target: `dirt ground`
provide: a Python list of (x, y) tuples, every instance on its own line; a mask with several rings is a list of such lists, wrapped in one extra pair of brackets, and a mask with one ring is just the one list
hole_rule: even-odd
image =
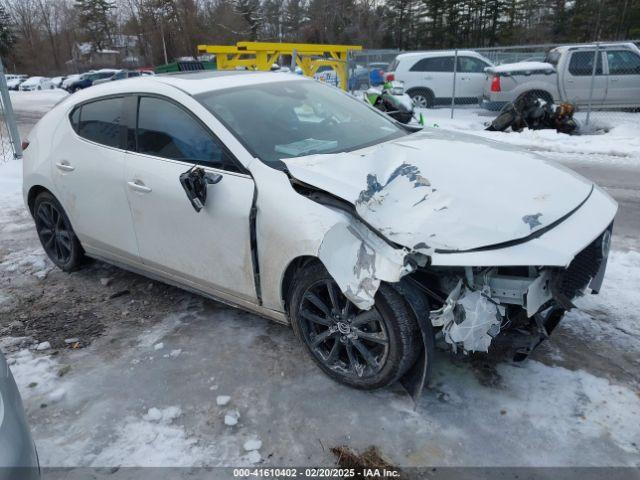
[[(334, 383), (319, 372), (288, 328), (97, 261), (88, 261), (83, 269), (68, 275), (52, 267), (39, 246), (32, 219), (21, 203), (13, 202), (0, 213), (0, 341), (21, 391), (41, 460), (44, 466), (97, 466), (336, 465), (332, 447), (345, 445), (361, 452), (373, 445), (394, 466), (640, 466), (640, 354), (640, 328), (638, 315), (640, 278), (639, 228), (640, 208), (640, 167), (568, 163), (573, 168), (603, 184), (622, 204), (613, 244), (619, 241), (601, 295), (584, 300), (582, 312), (572, 312), (527, 363), (513, 364), (495, 355), (454, 356), (440, 344), (432, 381), (417, 406), (399, 385), (373, 393), (356, 391)], [(16, 103), (23, 132), (47, 109), (21, 111)], [(246, 448), (249, 440), (260, 440), (260, 448)], [(230, 425), (226, 417), (235, 417), (238, 423)]]

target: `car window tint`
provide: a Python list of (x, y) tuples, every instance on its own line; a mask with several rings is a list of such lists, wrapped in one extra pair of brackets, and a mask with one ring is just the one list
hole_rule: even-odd
[(74, 131), (78, 132), (78, 127), (80, 115), (80, 107), (76, 107), (72, 112), (70, 116), (70, 120)]
[(453, 72), (453, 57), (432, 57), (419, 60), (410, 70), (412, 71), (425, 72)]
[(489, 66), (488, 64), (483, 61), (476, 58), (463, 56), (458, 58), (458, 62), (457, 71), (463, 73), (484, 73), (484, 69)]
[(153, 97), (141, 97), (138, 106), (137, 141), (137, 151), (146, 154), (176, 160), (197, 162), (232, 171), (239, 170), (221, 145), (204, 126), (185, 110), (168, 101)]
[[(593, 62), (595, 51), (582, 51), (580, 52), (574, 52), (571, 56), (569, 67), (569, 72), (575, 76), (585, 76), (592, 75), (593, 69)], [(602, 74), (602, 56), (598, 53), (598, 58), (596, 72), (597, 76)]]
[(636, 75), (640, 74), (640, 56), (628, 50), (620, 50), (616, 51), (608, 51), (607, 55), (609, 67), (609, 73), (612, 75)]
[(122, 114), (122, 98), (111, 98), (84, 104), (81, 108), (77, 132), (80, 136), (92, 141), (105, 145), (118, 148), (120, 147), (121, 118)]

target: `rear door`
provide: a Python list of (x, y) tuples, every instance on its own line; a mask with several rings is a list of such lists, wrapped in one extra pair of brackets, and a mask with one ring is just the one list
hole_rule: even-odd
[(75, 231), (84, 245), (111, 256), (116, 256), (127, 262), (138, 262), (138, 254), (131, 215), (124, 185), (124, 138), (123, 113), (124, 97), (115, 96), (91, 101), (77, 106), (68, 117), (74, 130), (69, 129), (69, 138), (61, 138), (62, 147), (53, 148), (53, 178), (58, 198), (69, 216)]
[(567, 69), (564, 73), (564, 87), (566, 95), (566, 101), (577, 105), (584, 106), (588, 104), (591, 96), (591, 102), (593, 106), (596, 106), (604, 104), (607, 92), (607, 78), (603, 71), (603, 57), (605, 52), (600, 51), (598, 57), (596, 68), (595, 77), (593, 77), (593, 91), (591, 94), (593, 65), (595, 54), (595, 50), (571, 51)]
[(411, 85), (406, 85), (407, 89), (410, 88), (421, 87), (430, 89), (433, 93), (436, 99), (451, 99), (453, 90), (453, 76), (454, 56), (444, 56), (426, 57), (417, 61), (409, 70), (411, 81)]
[[(252, 265), (249, 218), (254, 196), (254, 182), (212, 132), (189, 110), (167, 98), (155, 96), (138, 96), (130, 106), (130, 118), (136, 119), (130, 125), (128, 137), (130, 151), (126, 155), (125, 184), (133, 219), (141, 260), (150, 268), (201, 290), (227, 293), (251, 301), (257, 300)], [(203, 167), (205, 171), (222, 176), (218, 184), (208, 185), (206, 205), (199, 213), (194, 210), (179, 180), (180, 175), (195, 165)]]
[(456, 86), (456, 103), (469, 104), (478, 103), (482, 95), (486, 76), (484, 69), (491, 65), (477, 58), (468, 56), (459, 56), (456, 75), (457, 79)]
[(606, 98), (606, 103), (610, 105), (625, 106), (640, 105), (640, 55), (630, 50), (624, 49), (618, 50), (610, 50), (606, 52), (606, 56), (608, 65), (608, 90)]

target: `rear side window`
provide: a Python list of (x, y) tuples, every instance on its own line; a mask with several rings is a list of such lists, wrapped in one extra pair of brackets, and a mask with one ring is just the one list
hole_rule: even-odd
[(458, 57), (458, 64), (457, 71), (463, 73), (484, 73), (484, 69), (490, 65), (481, 60), (473, 57), (460, 56), (462, 57)]
[(73, 112), (71, 117), (72, 125), (74, 121), (74, 115), (79, 112), (76, 131), (80, 136), (89, 140), (108, 146), (117, 148), (121, 148), (122, 110), (122, 98), (111, 98), (84, 104)]
[(417, 62), (411, 67), (410, 71), (425, 72), (453, 72), (453, 68), (454, 64), (453, 57), (449, 56), (450, 57), (434, 57), (426, 58), (422, 59)]
[(607, 55), (609, 67), (609, 73), (612, 75), (636, 75), (640, 74), (640, 56), (628, 50), (617, 50), (613, 51), (608, 51)]
[[(574, 52), (571, 56), (569, 67), (569, 72), (575, 76), (588, 76), (592, 75), (593, 67), (593, 62), (595, 54), (595, 50), (593, 51), (588, 51)], [(601, 76), (602, 72), (602, 57), (601, 52), (598, 52), (596, 74)]]
[(214, 167), (232, 171), (239, 171), (230, 156), (216, 138), (197, 120), (188, 112), (169, 101), (153, 97), (141, 97), (138, 106), (138, 119), (136, 132), (137, 152), (169, 159), (200, 163)]

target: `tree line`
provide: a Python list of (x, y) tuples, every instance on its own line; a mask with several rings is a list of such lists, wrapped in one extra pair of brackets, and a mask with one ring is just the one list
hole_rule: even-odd
[(66, 73), (78, 67), (69, 62), (75, 44), (84, 43), (96, 51), (111, 48), (120, 37), (136, 38), (139, 66), (164, 64), (165, 51), (168, 59), (196, 55), (197, 44), (231, 44), (243, 40), (356, 44), (372, 49), (387, 48), (406, 50), (460, 47), (477, 47), (631, 39), (640, 38), (640, 0), (163, 0), (0, 0), (0, 54), (10, 70), (43, 74)]

